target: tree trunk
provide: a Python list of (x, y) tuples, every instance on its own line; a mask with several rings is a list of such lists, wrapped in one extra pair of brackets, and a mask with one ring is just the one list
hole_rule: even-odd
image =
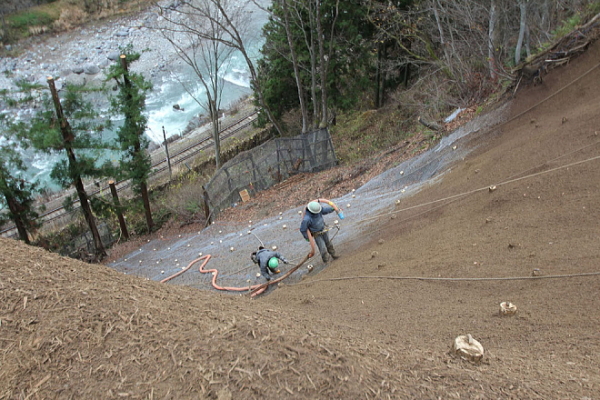
[(527, 27), (526, 21), (527, 17), (527, 0), (519, 0), (520, 16), (520, 25), (518, 38), (517, 43), (515, 49), (515, 56), (514, 60), (516, 65), (520, 63), (521, 57), (521, 51)]
[(217, 171), (221, 167), (220, 152), (221, 151), (219, 131), (219, 112), (214, 99), (209, 95), (209, 102), (210, 112), (209, 112), (211, 119), (212, 123), (213, 135), (212, 133), (215, 149), (215, 162)]
[(327, 54), (325, 54), (325, 38), (322, 27), (321, 22), (320, 1), (317, 5), (317, 27), (319, 48), (321, 83), (321, 122), (319, 127), (322, 128), (326, 127), (328, 123), (328, 84), (327, 80), (329, 71), (329, 67), (333, 53), (334, 43), (334, 37), (336, 24), (339, 13), (339, 0), (336, 0), (333, 12), (333, 18), (331, 22), (331, 28), (328, 34), (329, 38), (329, 45)]
[(13, 217), (12, 218), (13, 222), (14, 222), (18, 232), (20, 240), (24, 241), (26, 244), (30, 244), (30, 242), (25, 222), (21, 216), (21, 208), (22, 208), (16, 199), (5, 195), (6, 202)]
[(325, 54), (325, 46), (324, 42), (325, 40), (321, 23), (320, 2), (316, 1), (316, 24), (317, 40), (319, 55), (319, 63), (320, 85), (321, 90), (320, 103), (320, 108), (321, 106), (319, 128), (326, 127), (327, 125), (327, 81), (328, 63)]
[(377, 47), (377, 59), (376, 63), (375, 84), (375, 103), (374, 105), (375, 109), (379, 109), (382, 105), (383, 91), (383, 82), (382, 63), (384, 47), (384, 44), (378, 42)]
[(128, 229), (122, 212), (117, 190), (115, 185), (115, 181), (112, 180), (108, 182), (115, 206), (118, 219), (121, 231), (123, 236), (125, 240), (129, 239)]
[[(145, 181), (138, 182), (140, 193), (142, 197), (149, 234), (153, 231), (154, 227), (150, 205), (149, 197), (147, 187), (147, 182)], [(121, 65), (124, 70), (123, 78), (123, 82), (129, 93), (132, 86), (132, 84), (128, 76), (128, 67), (126, 57), (126, 55), (121, 55), (120, 58)], [(133, 144), (135, 156), (143, 154), (139, 137), (145, 133), (142, 131), (137, 133), (134, 144)], [(126, 102), (132, 102), (131, 95), (129, 94), (127, 96)], [(132, 116), (126, 115), (126, 124), (128, 119), (132, 119)]]
[[(87, 194), (85, 190), (81, 176), (77, 172), (72, 177), (84, 216), (93, 238), (96, 250), (96, 255), (101, 258), (106, 256), (106, 252), (101, 240), (89, 202)], [(73, 170), (77, 164), (77, 159), (72, 147), (72, 143), (74, 139), (74, 135), (68, 121), (64, 115), (58, 94), (52, 77), (48, 77), (47, 81), (50, 88), (51, 93), (61, 131), (63, 137), (63, 141), (71, 170)]]
[(284, 16), (284, 26), (286, 34), (290, 53), (296, 82), (297, 86), (299, 102), (302, 116), (302, 133), (306, 133), (308, 130), (309, 122), (308, 111), (305, 102), (304, 86), (302, 84), (299, 65), (295, 48), (292, 33), (290, 27), (288, 2), (283, 0), (282, 4)]
[(438, 30), (440, 37), (440, 44), (443, 50), (447, 68), (449, 69), (452, 68), (451, 56), (450, 56), (448, 47), (445, 38), (442, 21), (441, 20), (438, 9), (438, 6), (442, 7), (439, 1), (433, 3), (433, 11), (435, 18)]
[(497, 32), (498, 19), (499, 19), (497, 10), (496, 5), (496, 0), (491, 0), (489, 15), (488, 38), (488, 61), (491, 79), (496, 80), (498, 75), (497, 70), (496, 62), (495, 51)]

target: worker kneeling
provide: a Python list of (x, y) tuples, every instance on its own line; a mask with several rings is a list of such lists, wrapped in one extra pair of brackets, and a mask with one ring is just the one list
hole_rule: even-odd
[(305, 239), (309, 240), (307, 232), (308, 230), (314, 238), (324, 263), (328, 263), (330, 255), (334, 260), (338, 258), (329, 237), (323, 215), (331, 213), (336, 210), (327, 204), (323, 205), (318, 201), (312, 201), (308, 203), (300, 228), (300, 231)]
[(257, 251), (252, 253), (251, 258), (253, 262), (259, 265), (261, 274), (268, 282), (271, 278), (270, 274), (276, 274), (280, 273), (279, 267), (279, 260), (281, 260), (284, 264), (288, 264), (288, 261), (278, 252), (273, 251), (266, 249), (261, 245)]

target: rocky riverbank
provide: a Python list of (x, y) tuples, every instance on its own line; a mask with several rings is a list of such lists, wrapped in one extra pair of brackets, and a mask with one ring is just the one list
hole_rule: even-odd
[[(58, 89), (68, 81), (76, 84), (100, 82), (104, 79), (104, 72), (110, 64), (116, 61), (121, 53), (120, 49), (132, 44), (134, 51), (141, 53), (140, 60), (132, 66), (133, 70), (143, 73), (146, 78), (156, 83), (172, 72), (175, 72), (184, 65), (177, 57), (171, 45), (158, 29), (160, 23), (163, 19), (157, 6), (153, 6), (136, 14), (105, 21), (97, 21), (71, 31), (58, 34), (43, 34), (8, 48), (13, 53), (19, 53), (18, 57), (4, 57), (0, 59), (0, 87), (7, 89), (14, 88), (16, 80), (25, 80), (29, 82), (45, 84), (48, 76), (55, 77)], [(177, 1), (165, 1), (158, 3), (167, 8), (177, 8)]]

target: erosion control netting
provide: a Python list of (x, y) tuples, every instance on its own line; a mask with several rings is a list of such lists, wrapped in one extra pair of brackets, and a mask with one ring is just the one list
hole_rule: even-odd
[[(257, 276), (258, 268), (250, 259), (250, 254), (262, 245), (268, 248), (275, 246), (280, 253), (291, 261), (289, 265), (280, 265), (283, 274), (304, 258), (311, 248), (298, 231), (304, 206), (291, 209), (280, 214), (260, 221), (216, 222), (199, 232), (168, 239), (151, 241), (117, 262), (110, 265), (117, 270), (159, 281), (179, 272), (195, 259), (210, 253), (211, 258), (205, 268), (218, 270), (217, 283), (222, 286), (247, 287), (264, 282), (263, 278)], [(502, 121), (505, 110), (501, 108), (463, 126), (445, 138), (434, 148), (385, 172), (356, 190), (336, 199), (330, 199), (343, 210), (345, 218), (341, 219), (334, 213), (325, 216), (336, 251), (343, 259), (345, 252), (357, 247), (366, 240), (376, 236), (382, 223), (388, 221), (390, 216), (402, 209), (402, 200), (451, 169), (453, 163), (462, 159), (472, 150), (466, 143), (471, 138)], [(199, 272), (200, 260), (184, 273), (169, 281), (170, 284), (186, 285), (211, 291), (213, 274)], [(308, 265), (313, 265), (311, 275), (325, 267), (318, 253), (284, 282), (291, 284), (299, 281), (309, 272)], [(270, 153), (265, 151), (265, 158)]]
[(260, 146), (240, 154), (225, 164), (215, 175), (205, 187), (207, 204), (212, 218), (224, 209), (236, 206), (242, 199), (240, 192), (246, 190), (250, 196), (257, 191), (264, 190), (286, 179), (291, 175), (304, 172), (318, 172), (335, 166), (337, 161), (329, 132), (326, 128), (289, 138), (277, 138), (269, 141)]

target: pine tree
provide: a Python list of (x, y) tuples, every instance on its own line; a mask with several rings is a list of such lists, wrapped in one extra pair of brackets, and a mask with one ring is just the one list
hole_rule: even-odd
[(148, 231), (152, 232), (154, 225), (150, 204), (147, 181), (151, 170), (151, 160), (147, 150), (149, 141), (145, 135), (147, 123), (147, 118), (144, 114), (145, 109), (146, 93), (153, 87), (142, 75), (129, 70), (128, 65), (138, 60), (140, 55), (132, 52), (131, 47), (123, 49), (119, 62), (111, 66), (107, 75), (107, 80), (113, 79), (117, 84), (119, 91), (117, 96), (111, 98), (111, 111), (115, 114), (124, 116), (124, 123), (117, 131), (117, 139), (123, 152), (120, 162), (120, 178), (132, 179), (134, 190), (141, 195), (144, 207)]
[(22, 159), (19, 153), (15, 148), (15, 143), (10, 138), (3, 135), (0, 139), (0, 207), (8, 209), (6, 215), (15, 225), (20, 239), (30, 245), (30, 240), (28, 232), (34, 231), (38, 226), (37, 220), (39, 216), (34, 207), (34, 196), (38, 191), (38, 187), (37, 183), (32, 183), (22, 178), (26, 169)]
[[(79, 201), (80, 206), (93, 238), (96, 257), (100, 259), (107, 254), (101, 239), (83, 181), (84, 178), (101, 178), (112, 175), (114, 168), (108, 162), (101, 166), (97, 161), (106, 150), (115, 150), (104, 141), (101, 134), (105, 127), (100, 121), (91, 103), (83, 98), (84, 88), (79, 86), (67, 85), (62, 99), (60, 98), (53, 77), (47, 79), (50, 95), (46, 93), (42, 95), (42, 109), (29, 120), (20, 122), (18, 127), (19, 135), (28, 140), (35, 149), (46, 153), (60, 155), (61, 159), (53, 166), (50, 177), (64, 189), (74, 187)], [(68, 209), (73, 204), (74, 198), (67, 197), (65, 205)]]

